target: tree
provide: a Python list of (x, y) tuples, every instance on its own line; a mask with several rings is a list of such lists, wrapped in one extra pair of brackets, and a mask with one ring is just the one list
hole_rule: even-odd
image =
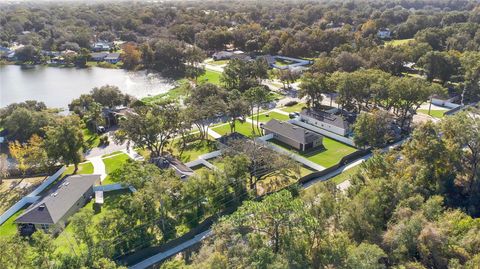
[(246, 118), (250, 111), (249, 106), (247, 102), (241, 95), (239, 91), (234, 90), (228, 94), (226, 116), (228, 119), (231, 131), (231, 132), (235, 132), (236, 122), (237, 120), (241, 122), (245, 122)]
[(39, 53), (37, 49), (32, 45), (27, 45), (25, 46), (20, 48), (15, 51), (15, 54), (18, 60), (22, 62), (33, 62), (37, 61), (39, 57)]
[(111, 108), (122, 105), (128, 105), (132, 98), (131, 96), (125, 95), (121, 92), (117, 86), (106, 85), (99, 88), (95, 87), (90, 93), (94, 101), (102, 105), (103, 106)]
[(440, 79), (444, 83), (451, 79), (450, 78), (456, 74), (460, 64), (459, 60), (455, 57), (444, 52), (430, 51), (420, 58), (418, 63), (422, 66), (426, 73), (428, 81), (431, 81), (436, 78)]
[(206, 71), (199, 65), (206, 57), (205, 53), (199, 48), (194, 46), (187, 48), (187, 49), (185, 53), (185, 59), (188, 64), (186, 71), (186, 76), (193, 78), (196, 82), (198, 77), (204, 73)]
[(166, 101), (167, 102), (157, 103), (150, 106), (141, 106), (135, 107), (133, 113), (129, 113), (125, 120), (119, 122), (120, 129), (115, 134), (116, 140), (121, 143), (128, 141), (132, 142), (138, 147), (148, 149), (151, 154), (151, 158), (157, 157), (162, 155), (164, 147), (168, 142), (176, 133), (180, 127), (180, 109), (177, 103)]
[(78, 169), (78, 164), (82, 161), (83, 157), (82, 149), (84, 148), (84, 140), (81, 128), (81, 122), (78, 116), (68, 116), (59, 118), (55, 123), (47, 127), (44, 143), (45, 149), (49, 158), (60, 161), (67, 165), (74, 164), (75, 168), (73, 173), (76, 173)]
[(337, 65), (340, 70), (347, 72), (352, 72), (364, 66), (365, 64), (364, 60), (359, 55), (350, 53), (345, 51), (343, 51), (337, 56), (335, 60)]
[(224, 69), (221, 80), (224, 83), (227, 90), (238, 90), (242, 93), (251, 88), (260, 85), (260, 80), (268, 77), (267, 71), (268, 67), (265, 61), (260, 59), (253, 61), (245, 61), (238, 59), (232, 59)]
[(361, 243), (360, 245), (353, 247), (348, 248), (347, 268), (356, 269), (382, 269), (387, 267), (383, 264), (379, 261), (386, 256), (385, 252), (379, 247), (377, 245), (365, 243)]
[(24, 142), (28, 140), (32, 135), (36, 134), (43, 137), (44, 133), (43, 128), (47, 126), (53, 119), (53, 115), (45, 111), (33, 111), (23, 107), (18, 107), (13, 110), (10, 115), (6, 116), (3, 122), (5, 127), (8, 131), (8, 137), (13, 140), (17, 140), (20, 142)]
[(129, 70), (132, 70), (136, 68), (141, 62), (142, 56), (141, 52), (135, 45), (131, 44), (126, 44), (123, 48), (123, 53), (122, 57), (123, 61), (123, 67)]
[(364, 147), (369, 146), (375, 148), (379, 148), (383, 146), (392, 138), (394, 138), (392, 133), (390, 132), (391, 128), (391, 119), (390, 115), (386, 112), (379, 110), (375, 110), (371, 113), (361, 113), (357, 118), (353, 126), (354, 138), (355, 145), (359, 147)]
[(209, 126), (213, 123), (215, 119), (225, 114), (227, 110), (226, 99), (227, 101), (227, 94), (225, 90), (211, 83), (204, 83), (193, 88), (188, 96), (185, 100), (187, 117), (197, 126), (200, 132), (200, 136), (202, 140), (207, 139)]
[(47, 153), (46, 152), (43, 145), (43, 139), (37, 135), (32, 135), (28, 142), (23, 144), (17, 141), (11, 142), (9, 144), (9, 151), (13, 158), (17, 161), (18, 165), (18, 169), (22, 172), (23, 176), (29, 170), (33, 168), (38, 168), (42, 169), (48, 165)]
[(321, 106), (321, 102), (323, 99), (323, 94), (330, 93), (327, 82), (327, 76), (319, 73), (311, 73), (307, 72), (303, 74), (299, 87), (300, 89), (299, 93), (299, 97), (302, 98), (307, 97), (307, 104), (310, 108), (314, 108), (319, 109)]
[(55, 246), (51, 236), (41, 231), (36, 231), (31, 237), (34, 256), (33, 261), (33, 266), (36, 268), (42, 268), (46, 269), (51, 268), (55, 250)]
[[(246, 96), (247, 100), (256, 106), (257, 110), (256, 115), (256, 125), (258, 133), (262, 133), (259, 127), (259, 119), (260, 111), (261, 107), (265, 105), (269, 100), (269, 95), (270, 91), (266, 87), (262, 86), (258, 86), (249, 89), (243, 94)], [(253, 133), (255, 133), (255, 129), (253, 127), (253, 121), (252, 124), (252, 129)], [(253, 117), (253, 107), (252, 109), (252, 119)]]

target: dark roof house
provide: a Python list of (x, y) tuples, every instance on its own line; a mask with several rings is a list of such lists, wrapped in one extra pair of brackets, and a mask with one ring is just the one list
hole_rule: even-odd
[(322, 145), (323, 136), (319, 134), (299, 126), (294, 125), (290, 123), (276, 120), (277, 119), (273, 119), (266, 123), (262, 125), (262, 127), (267, 135), (272, 133), (274, 138), (300, 151), (304, 151), (315, 148)]
[(170, 155), (166, 155), (164, 156), (158, 157), (151, 160), (152, 164), (153, 163), (161, 169), (168, 169), (170, 168), (174, 170), (177, 176), (178, 175), (181, 179), (185, 179), (190, 176), (191, 176), (195, 173), (194, 172), (191, 168), (187, 167), (184, 163)]
[(120, 60), (120, 53), (109, 53), (104, 59), (104, 61), (114, 64), (119, 62)]
[(69, 217), (75, 213), (79, 209), (84, 206), (93, 194), (93, 188), (94, 184), (100, 181), (100, 175), (73, 175), (66, 178), (41, 199), (26, 209), (15, 221), (15, 223), (33, 226), (46, 230), (51, 230), (51, 228), (62, 228), (66, 223)]

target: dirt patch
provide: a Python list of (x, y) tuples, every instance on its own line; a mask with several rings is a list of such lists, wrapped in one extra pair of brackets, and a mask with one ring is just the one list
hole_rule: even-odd
[(2, 184), (0, 184), (0, 214), (4, 213), (6, 210), (18, 201), (24, 196), (28, 194), (44, 181), (46, 177), (33, 177), (31, 178), (22, 178), (4, 179)]

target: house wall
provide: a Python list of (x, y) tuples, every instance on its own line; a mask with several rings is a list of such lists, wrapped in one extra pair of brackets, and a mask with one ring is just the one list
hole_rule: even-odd
[(325, 136), (341, 142), (351, 146), (356, 147), (354, 142), (353, 141), (353, 140), (348, 137), (347, 137), (330, 132), (324, 129), (319, 128), (313, 125), (294, 119), (293, 120), (289, 120), (289, 123), (291, 123), (304, 128), (308, 129), (317, 133), (319, 133)]
[(291, 146), (292, 147), (298, 150), (303, 150), (302, 144), (291, 139), (287, 137), (283, 136), (279, 134), (265, 129), (265, 133), (266, 135), (271, 134), (273, 134), (273, 138), (274, 138), (279, 141)]
[(339, 135), (344, 136), (346, 135), (348, 130), (323, 122), (320, 121), (314, 118), (304, 115), (300, 115), (300, 119), (306, 123), (322, 129), (324, 129), (330, 132), (332, 132)]

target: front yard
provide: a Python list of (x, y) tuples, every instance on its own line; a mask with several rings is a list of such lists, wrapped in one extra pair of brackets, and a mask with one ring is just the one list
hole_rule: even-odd
[(290, 113), (296, 112), (300, 112), (304, 106), (305, 108), (306, 106), (306, 104), (302, 103), (298, 103), (298, 104), (291, 106), (286, 106), (281, 109), (283, 111)]
[[(256, 127), (256, 124), (254, 124), (255, 131), (255, 135), (253, 134), (252, 129), (252, 124), (251, 122), (247, 122), (241, 123), (237, 121), (235, 125), (235, 131), (244, 135), (248, 137), (256, 136), (260, 135)], [(225, 124), (215, 127), (213, 127), (212, 130), (223, 136), (224, 135), (231, 133), (230, 126), (229, 124)]]
[(107, 176), (102, 182), (103, 186), (104, 185), (115, 183), (111, 180), (110, 173), (122, 167), (125, 162), (130, 158), (127, 154), (123, 152), (115, 155), (104, 155), (102, 159), (105, 165), (105, 168)]
[(435, 118), (439, 118), (439, 119), (444, 117), (445, 116), (444, 113), (448, 110), (430, 110), (430, 115), (428, 109), (420, 109), (416, 111), (422, 114), (429, 115)]
[(278, 146), (288, 150), (305, 158), (326, 168), (334, 165), (338, 163), (343, 157), (356, 151), (356, 149), (352, 147), (327, 137), (323, 137), (323, 141), (324, 149), (320, 149), (311, 151), (305, 153), (301, 153), (289, 146), (277, 140), (273, 139), (268, 141)]
[[(272, 119), (276, 119), (282, 121), (287, 121), (290, 119), (288, 115), (282, 114), (274, 111), (270, 111), (270, 112), (260, 114), (259, 118), (259, 122), (265, 123)], [(255, 115), (253, 118), (250, 117), (250, 119), (252, 119), (256, 120), (257, 119)]]

